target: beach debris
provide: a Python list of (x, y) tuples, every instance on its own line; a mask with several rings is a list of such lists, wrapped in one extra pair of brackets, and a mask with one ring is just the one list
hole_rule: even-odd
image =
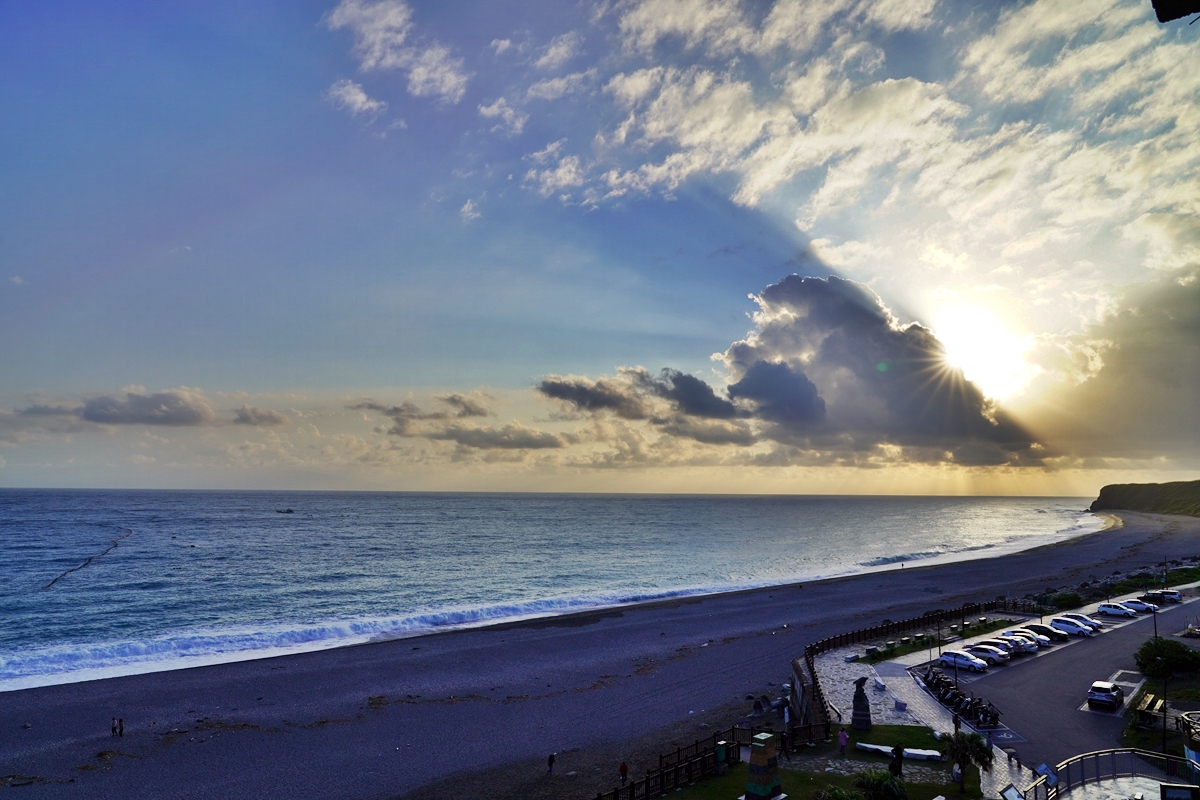
[(26, 729), (29, 729), (33, 726), (29, 723), (27, 722), (22, 726)]

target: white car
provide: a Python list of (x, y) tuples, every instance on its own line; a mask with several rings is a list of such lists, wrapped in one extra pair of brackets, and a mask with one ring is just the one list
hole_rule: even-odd
[[(1027, 628), (1019, 628), (1010, 633), (1032, 639), (1040, 647), (1048, 647), (1053, 643), (1049, 637), (1037, 632), (1031, 630)], [(1008, 631), (1001, 635), (1009, 635)]]
[(1008, 661), (1010, 657), (1007, 651), (995, 646), (979, 643), (967, 646), (963, 649), (970, 654), (986, 662), (990, 667), (1002, 662)]
[(1098, 606), (1096, 613), (1108, 616), (1137, 617), (1137, 611), (1121, 603), (1113, 603), (1103, 603)]
[(1121, 605), (1123, 605), (1136, 611), (1149, 612), (1153, 612), (1158, 610), (1158, 605), (1134, 599), (1135, 600), (1130, 600), (1122, 601)]
[(1080, 623), (1089, 627), (1095, 631), (1100, 631), (1103, 627), (1103, 623), (1099, 621), (1080, 613), (1069, 612), (1059, 615)]
[(1012, 639), (995, 638), (993, 639), (988, 639), (977, 642), (975, 644), (995, 647), (1010, 655), (1017, 654), (1024, 651), (1024, 648)]
[(1089, 626), (1075, 620), (1060, 616), (1052, 618), (1049, 624), (1056, 629), (1072, 635), (1088, 637), (1093, 635), (1093, 629)]
[(1001, 642), (1009, 648), (1010, 654), (1017, 655), (1025, 653), (1036, 652), (1039, 648), (1036, 642), (1019, 636), (1011, 637), (1000, 637), (996, 639), (987, 640), (984, 644), (992, 644), (997, 642)]
[(938, 663), (943, 666), (952, 668), (956, 666), (960, 669), (965, 669), (975, 672), (982, 672), (988, 670), (988, 664), (983, 660), (962, 650), (945, 650), (938, 659)]

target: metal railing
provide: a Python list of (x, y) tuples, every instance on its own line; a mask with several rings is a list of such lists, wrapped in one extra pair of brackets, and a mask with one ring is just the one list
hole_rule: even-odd
[(1086, 785), (1119, 778), (1144, 777), (1164, 782), (1195, 782), (1200, 775), (1200, 764), (1186, 758), (1133, 748), (1121, 748), (1080, 754), (1058, 764), (1051, 775), (1042, 775), (1023, 791), (1026, 800), (1053, 800), (1059, 796)]

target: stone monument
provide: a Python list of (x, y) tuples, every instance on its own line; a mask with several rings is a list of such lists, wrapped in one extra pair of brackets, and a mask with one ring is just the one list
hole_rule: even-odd
[(854, 681), (855, 691), (853, 698), (853, 707), (851, 725), (853, 729), (861, 731), (869, 731), (872, 727), (872, 721), (870, 703), (865, 693), (864, 687), (868, 679), (867, 677), (862, 677)]
[(781, 782), (778, 773), (778, 760), (776, 755), (774, 734), (764, 732), (754, 736), (751, 745), (751, 752), (746, 785), (746, 792), (738, 800), (786, 800), (787, 795), (782, 793)]

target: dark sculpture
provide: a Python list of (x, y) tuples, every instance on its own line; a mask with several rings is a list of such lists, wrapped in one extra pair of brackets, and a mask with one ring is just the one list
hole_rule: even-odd
[(853, 708), (851, 726), (854, 730), (867, 731), (871, 730), (872, 724), (870, 705), (864, 687), (868, 679), (867, 677), (862, 677), (853, 682), (856, 688), (853, 698)]

